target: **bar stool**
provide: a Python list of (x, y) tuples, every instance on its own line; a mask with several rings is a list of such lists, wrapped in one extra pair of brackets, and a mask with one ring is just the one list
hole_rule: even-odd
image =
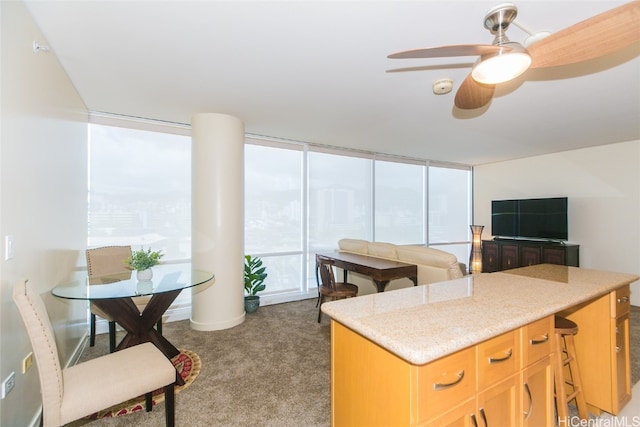
[(557, 414), (559, 420), (568, 420), (568, 403), (574, 398), (580, 419), (588, 419), (588, 412), (585, 397), (584, 397), (576, 353), (574, 337), (578, 332), (578, 325), (565, 317), (555, 316), (555, 344), (556, 348), (554, 358), (554, 369), (555, 391)]

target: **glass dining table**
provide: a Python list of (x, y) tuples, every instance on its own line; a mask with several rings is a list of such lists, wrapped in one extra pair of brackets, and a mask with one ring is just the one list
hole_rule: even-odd
[[(193, 269), (190, 263), (183, 264), (161, 264), (153, 267), (153, 278), (149, 281), (141, 282), (137, 280), (135, 272), (96, 276), (56, 286), (51, 291), (53, 295), (59, 298), (90, 301), (107, 314), (126, 331), (126, 335), (116, 347), (115, 351), (150, 341), (170, 359), (179, 354), (179, 350), (157, 331), (154, 327), (182, 290), (208, 283), (214, 278), (214, 274), (201, 270)], [(140, 296), (151, 296), (149, 301), (141, 313), (131, 298)]]

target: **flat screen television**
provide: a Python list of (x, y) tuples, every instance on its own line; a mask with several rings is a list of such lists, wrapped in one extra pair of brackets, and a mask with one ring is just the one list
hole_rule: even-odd
[(508, 200), (492, 200), (491, 226), (493, 236), (497, 237), (560, 241), (568, 241), (568, 221), (567, 217), (568, 207), (568, 197), (556, 197), (554, 198), (520, 199)]

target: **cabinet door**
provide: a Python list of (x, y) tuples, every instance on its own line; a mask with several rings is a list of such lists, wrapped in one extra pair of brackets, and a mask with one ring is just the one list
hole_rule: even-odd
[(615, 375), (615, 387), (618, 392), (614, 395), (613, 408), (613, 415), (617, 414), (627, 402), (631, 399), (630, 362), (629, 335), (629, 313), (615, 319), (614, 336), (615, 341), (612, 345), (614, 365), (612, 374)]
[(541, 250), (540, 246), (529, 246), (523, 245), (520, 249), (520, 266), (523, 267), (540, 264), (541, 262)]
[(522, 389), (522, 418), (524, 427), (554, 426), (554, 407), (552, 367), (551, 368), (550, 357), (547, 357), (525, 369), (523, 372)]
[(518, 245), (502, 244), (501, 251), (501, 270), (505, 270), (519, 267), (518, 258)]
[(561, 265), (566, 265), (566, 249), (563, 247), (542, 247), (542, 263), (554, 264)]
[(516, 374), (508, 379), (501, 382), (478, 394), (478, 406), (477, 413), (480, 420), (483, 421), (477, 425), (490, 426), (521, 426), (521, 400), (518, 392), (520, 389), (519, 385), (520, 375)]
[(478, 423), (476, 412), (476, 399), (474, 397), (463, 404), (447, 412), (441, 416), (425, 424), (420, 424), (420, 426), (429, 427), (477, 427), (482, 425)]
[(497, 243), (492, 241), (482, 241), (482, 252), (483, 272), (494, 272), (499, 271), (499, 247)]

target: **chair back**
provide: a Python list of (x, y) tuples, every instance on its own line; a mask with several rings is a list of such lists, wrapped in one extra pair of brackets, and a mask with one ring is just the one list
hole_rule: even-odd
[(43, 425), (62, 425), (60, 411), (64, 390), (63, 378), (53, 329), (45, 306), (39, 294), (33, 290), (31, 286), (27, 286), (26, 280), (17, 284), (13, 290), (13, 299), (25, 325), (33, 350), (39, 374), (43, 408)]
[(333, 271), (333, 266), (332, 261), (328, 259), (318, 255), (317, 260), (320, 272), (321, 284), (319, 285), (328, 291), (333, 291), (336, 289), (335, 282), (335, 277)]
[(130, 274), (131, 270), (125, 262), (127, 258), (131, 257), (132, 253), (131, 246), (107, 246), (103, 247), (93, 248), (86, 250), (86, 255), (88, 275), (90, 277), (107, 275), (121, 273), (126, 273)]

